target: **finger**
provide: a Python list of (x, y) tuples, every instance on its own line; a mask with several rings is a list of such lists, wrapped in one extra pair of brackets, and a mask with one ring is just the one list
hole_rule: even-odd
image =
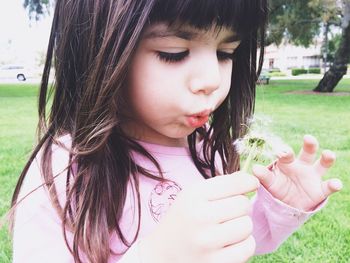
[(322, 186), (323, 192), (326, 198), (332, 194), (341, 190), (343, 186), (342, 182), (338, 179), (330, 179), (323, 182), (322, 181)]
[(253, 176), (246, 173), (241, 172), (237, 172), (232, 174), (219, 176), (214, 177), (201, 182), (197, 188), (191, 190), (202, 199), (210, 201), (222, 199), (237, 195), (245, 194), (254, 191), (258, 188), (259, 184), (258, 179)]
[(258, 178), (260, 182), (264, 187), (268, 189), (273, 183), (275, 179), (275, 174), (270, 170), (266, 167), (261, 165), (254, 165), (252, 169), (253, 174)]
[(253, 228), (253, 224), (251, 218), (248, 216), (244, 216), (228, 221), (221, 224), (212, 225), (210, 228), (203, 231), (198, 235), (198, 241), (200, 246), (209, 249), (219, 249), (226, 246), (241, 242), (246, 239), (251, 235)]
[(255, 240), (253, 236), (249, 236), (248, 238), (243, 241), (239, 243), (228, 246), (213, 253), (210, 262), (230, 263), (231, 262), (237, 262), (241, 263), (246, 262), (254, 255), (256, 246)]
[(334, 163), (336, 159), (336, 156), (334, 152), (329, 150), (324, 150), (321, 155), (321, 156), (317, 162), (315, 164), (315, 168), (317, 172), (320, 176), (323, 176), (327, 171)]
[(300, 160), (307, 163), (313, 163), (314, 159), (315, 159), (316, 153), (318, 149), (318, 142), (316, 138), (310, 135), (305, 135), (304, 138), (303, 146), (299, 154), (299, 160)]
[(207, 222), (216, 224), (221, 223), (240, 217), (245, 216), (250, 214), (252, 209), (252, 204), (250, 200), (247, 196), (243, 195), (239, 195), (231, 197), (214, 201), (207, 202), (206, 205), (199, 216)]
[(283, 165), (292, 163), (295, 159), (295, 156), (293, 150), (290, 148), (286, 148), (285, 151), (279, 154), (278, 153), (278, 158), (277, 165)]

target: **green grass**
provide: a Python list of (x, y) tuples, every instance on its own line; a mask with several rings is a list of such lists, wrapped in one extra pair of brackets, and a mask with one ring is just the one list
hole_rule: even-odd
[(347, 96), (331, 96), (312, 94), (304, 94), (300, 92), (310, 90), (317, 84), (317, 80), (279, 81), (271, 81), (271, 85), (260, 86), (257, 91), (257, 99), (256, 112), (262, 113), (272, 117), (273, 121), (273, 130), (292, 146), (295, 152), (299, 151), (304, 134), (312, 134), (319, 139), (321, 149), (333, 149), (337, 155), (337, 160), (335, 166), (331, 168), (326, 178), (338, 177), (343, 181), (344, 187), (342, 191), (331, 197), (328, 204), (322, 211), (315, 215), (301, 228), (294, 234), (273, 254), (257, 257), (251, 261), (255, 263), (266, 262), (341, 262), (350, 262), (350, 194), (349, 190), (350, 178), (349, 166), (350, 160), (350, 79), (344, 79), (335, 90), (335, 94), (348, 93)]
[[(37, 122), (36, 111), (36, 96), (38, 88), (32, 85), (22, 85), (0, 85), (0, 216), (3, 216), (9, 207), (10, 200), (15, 184), (23, 166), (31, 151), (34, 139), (35, 127)], [(4, 227), (0, 231), (0, 262), (6, 263), (11, 261), (11, 252), (10, 239)]]
[[(271, 116), (273, 120), (273, 130), (292, 146), (296, 152), (298, 151), (304, 134), (312, 134), (319, 138), (321, 149), (329, 148), (335, 151), (337, 155), (337, 161), (326, 177), (338, 177), (344, 182), (344, 189), (330, 198), (328, 205), (320, 212), (314, 216), (300, 229), (294, 234), (273, 254), (256, 257), (250, 261), (255, 263), (270, 262), (350, 262), (350, 193), (348, 189), (350, 182), (349, 170), (350, 156), (350, 96), (331, 96), (291, 93), (296, 91), (311, 90), (317, 82), (316, 80), (308, 80), (284, 81), (271, 81), (270, 85), (258, 87), (256, 112)], [(24, 85), (0, 85), (0, 217), (8, 210), (12, 192), (19, 174), (32, 148), (37, 120), (36, 113), (36, 100), (37, 87), (33, 85)], [(11, 248), (9, 235), (4, 228), (0, 230), (0, 262), (5, 263), (11, 262)], [(343, 80), (336, 89), (336, 93), (345, 92), (350, 92), (350, 79)]]

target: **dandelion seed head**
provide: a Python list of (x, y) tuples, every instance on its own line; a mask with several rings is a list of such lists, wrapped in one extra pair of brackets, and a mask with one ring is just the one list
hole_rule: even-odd
[(246, 157), (250, 154), (253, 160), (258, 161), (271, 161), (277, 157), (280, 153), (284, 151), (288, 148), (282, 140), (282, 139), (270, 132), (268, 128), (268, 124), (272, 122), (271, 118), (265, 116), (259, 115), (260, 116), (255, 116), (249, 120), (249, 126), (247, 134), (242, 138), (237, 139), (234, 143), (234, 146), (236, 150), (241, 156)]

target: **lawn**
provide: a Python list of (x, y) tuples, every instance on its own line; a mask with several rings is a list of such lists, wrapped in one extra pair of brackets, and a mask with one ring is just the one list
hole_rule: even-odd
[[(318, 81), (313, 80), (271, 81), (270, 85), (258, 86), (256, 112), (271, 116), (273, 120), (272, 129), (294, 148), (298, 152), (304, 134), (314, 134), (319, 140), (321, 149), (329, 148), (335, 151), (337, 155), (337, 161), (326, 177), (339, 177), (344, 182), (344, 190), (330, 198), (327, 206), (319, 213), (314, 216), (299, 230), (294, 234), (274, 253), (269, 255), (256, 257), (250, 261), (255, 263), (268, 262), (350, 262), (350, 194), (349, 190), (350, 180), (348, 165), (350, 161), (350, 79), (342, 81), (336, 89), (336, 93), (332, 96), (309, 94), (304, 92), (312, 89)], [(18, 176), (32, 148), (35, 139), (37, 90), (36, 86), (23, 84), (19, 85), (0, 85), (0, 202), (0, 216), (4, 215), (9, 207), (10, 198)], [(11, 263), (11, 249), (10, 240), (4, 227), (0, 232), (0, 263)]]

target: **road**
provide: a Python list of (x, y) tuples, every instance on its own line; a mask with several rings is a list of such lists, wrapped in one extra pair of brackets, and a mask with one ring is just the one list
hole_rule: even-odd
[(42, 81), (41, 80), (40, 78), (28, 78), (24, 81), (20, 81), (15, 78), (12, 79), (8, 78), (0, 78), (0, 84), (38, 84)]

